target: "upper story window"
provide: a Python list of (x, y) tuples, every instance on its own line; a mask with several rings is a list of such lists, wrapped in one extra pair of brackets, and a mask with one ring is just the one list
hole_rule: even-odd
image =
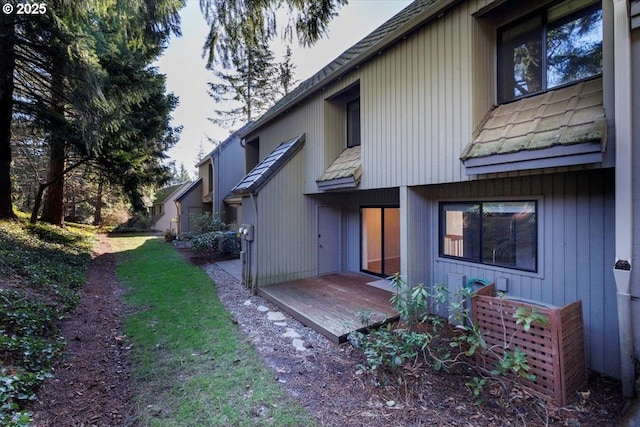
[(440, 203), (440, 256), (484, 264), (535, 272), (537, 268), (538, 241), (537, 204), (535, 200), (526, 201), (458, 202)]
[(259, 157), (259, 139), (255, 138), (246, 142), (244, 149), (245, 153), (245, 173), (249, 173), (255, 166), (257, 166), (260, 160)]
[(600, 3), (592, 0), (566, 0), (541, 10), (501, 29), (498, 33), (498, 102), (503, 103), (596, 76), (602, 75), (602, 11)]
[(360, 100), (361, 99), (357, 98), (347, 103), (346, 107), (347, 111), (347, 146), (348, 148), (361, 145), (361, 132), (360, 105)]

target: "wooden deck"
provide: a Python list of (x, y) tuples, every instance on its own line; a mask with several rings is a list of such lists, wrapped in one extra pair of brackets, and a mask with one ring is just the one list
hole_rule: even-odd
[(374, 325), (379, 325), (399, 317), (389, 300), (392, 294), (387, 291), (365, 284), (376, 280), (370, 277), (353, 273), (339, 273), (259, 287), (258, 293), (305, 325), (319, 332), (335, 343), (343, 343), (351, 331), (364, 329), (359, 312), (368, 311), (371, 315), (371, 320)]

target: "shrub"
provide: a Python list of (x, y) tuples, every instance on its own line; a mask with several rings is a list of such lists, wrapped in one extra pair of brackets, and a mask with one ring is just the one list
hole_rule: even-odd
[(192, 214), (189, 216), (190, 220), (197, 230), (204, 234), (219, 231), (228, 230), (228, 225), (224, 223), (219, 213), (211, 214), (210, 212), (206, 212), (201, 214)]
[(129, 212), (125, 210), (111, 210), (104, 213), (102, 217), (102, 221), (101, 225), (106, 226), (118, 226), (124, 224), (129, 220), (130, 216)]
[(207, 253), (215, 257), (222, 257), (237, 258), (240, 254), (240, 242), (235, 232), (231, 231), (214, 231), (193, 236), (191, 240), (192, 250), (196, 253)]
[[(462, 365), (474, 368), (482, 378), (475, 377), (466, 384), (477, 399), (488, 380), (493, 380), (502, 386), (505, 392), (518, 385), (520, 379), (535, 380), (535, 376), (531, 375), (526, 353), (516, 348), (512, 349), (512, 337), (505, 331), (503, 343), (499, 346), (489, 347), (483, 337), (483, 332), (472, 321), (469, 306), (473, 292), (470, 288), (458, 291), (449, 306), (449, 319), (455, 326), (449, 325), (444, 319), (430, 314), (440, 304), (447, 300), (448, 292), (446, 286), (436, 285), (431, 290), (422, 285), (410, 286), (397, 275), (392, 278), (392, 285), (396, 291), (391, 300), (407, 328), (399, 327), (394, 329), (390, 326), (369, 333), (353, 332), (348, 337), (354, 347), (362, 349), (365, 362), (359, 367), (362, 371), (374, 373), (379, 376), (386, 369), (394, 372), (411, 361), (420, 362), (411, 365), (431, 366), (434, 370), (447, 372), (457, 365)], [(548, 319), (539, 313), (522, 309), (515, 313), (516, 324), (522, 325), (524, 330), (528, 330), (532, 322), (545, 323)], [(483, 355), (497, 355), (498, 362), (493, 370), (477, 367), (470, 358), (479, 352)], [(367, 321), (367, 316), (362, 316), (363, 323)]]

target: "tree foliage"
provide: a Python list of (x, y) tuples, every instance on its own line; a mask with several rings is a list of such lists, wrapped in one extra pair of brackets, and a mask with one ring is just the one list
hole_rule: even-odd
[(243, 124), (261, 115), (273, 104), (279, 95), (278, 65), (274, 63), (274, 57), (268, 46), (261, 44), (254, 47), (247, 47), (243, 55), (237, 52), (231, 60), (231, 68), (213, 71), (219, 82), (209, 83), (209, 93), (217, 105), (221, 105), (228, 108), (214, 110), (215, 117), (211, 119), (213, 123), (229, 129), (239, 123)]
[(164, 151), (174, 142), (177, 130), (168, 126), (169, 114), (178, 102), (173, 95), (165, 95), (165, 78), (149, 66), (163, 50), (171, 33), (179, 33), (179, 9), (185, 5), (184, 0), (137, 0), (126, 2), (115, 0), (96, 0), (81, 2), (55, 0), (47, 4), (47, 13), (37, 16), (22, 17), (10, 14), (0, 15), (0, 54), (9, 59), (0, 66), (0, 167), (0, 187), (0, 217), (7, 218), (13, 216), (9, 167), (11, 163), (11, 129), (18, 119), (29, 124), (26, 128), (38, 136), (29, 140), (45, 142), (49, 161), (47, 178), (37, 174), (39, 190), (34, 209), (37, 214), (40, 197), (47, 189), (43, 219), (61, 225), (64, 212), (64, 177), (82, 164), (107, 169), (110, 173), (99, 175), (112, 180), (125, 190), (137, 209), (141, 209), (138, 187), (158, 178), (161, 183), (168, 178), (168, 171), (160, 165), (165, 156)]
[[(243, 48), (253, 48), (269, 44), (278, 34), (278, 29), (282, 30), (281, 36), (290, 41), (295, 33), (299, 43), (305, 46), (311, 45), (326, 34), (328, 24), (337, 14), (339, 8), (349, 0), (200, 0), (200, 6), (211, 29), (205, 42), (204, 51), (209, 69), (218, 61), (227, 67), (236, 53)], [(282, 26), (277, 21), (277, 12), (280, 7), (287, 9), (287, 20)]]

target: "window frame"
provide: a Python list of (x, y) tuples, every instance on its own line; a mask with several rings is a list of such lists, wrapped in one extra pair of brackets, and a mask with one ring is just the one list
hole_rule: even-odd
[[(496, 88), (498, 105), (505, 104), (529, 97), (534, 96), (564, 87), (576, 84), (580, 82), (602, 77), (602, 68), (600, 73), (549, 88), (548, 84), (547, 35), (550, 29), (559, 27), (577, 19), (582, 16), (586, 16), (598, 10), (602, 11), (602, 2), (598, 1), (574, 11), (550, 23), (548, 20), (549, 10), (565, 1), (561, 0), (537, 9), (497, 29), (496, 50), (496, 77), (497, 83)], [(540, 90), (516, 96), (504, 96), (506, 90), (505, 83), (506, 79), (505, 70), (505, 55), (504, 46), (516, 38), (535, 33), (537, 36), (536, 40), (540, 42), (540, 74)], [(540, 20), (539, 26), (535, 28), (506, 41), (503, 41), (503, 34), (508, 31), (535, 19), (538, 16)], [(604, 39), (604, 33), (601, 38)]]
[[(345, 104), (346, 114), (346, 128), (347, 133), (346, 138), (346, 147), (350, 148), (362, 145), (361, 144), (361, 123), (360, 96), (350, 100)], [(357, 109), (357, 127), (354, 128), (355, 111)], [(354, 136), (357, 136), (356, 140), (354, 140)]]
[[(384, 278), (388, 278), (397, 272), (386, 272), (385, 265), (386, 253), (385, 242), (386, 244), (385, 231), (385, 211), (388, 209), (392, 209), (400, 211), (400, 206), (392, 204), (393, 205), (363, 205), (359, 207), (359, 233), (360, 237), (359, 250), (359, 260), (358, 262), (360, 271), (364, 273)], [(363, 267), (364, 242), (365, 238), (363, 229), (364, 221), (364, 216), (363, 211), (366, 209), (379, 209), (381, 222), (380, 225), (380, 234), (381, 272), (379, 273)]]
[[(436, 246), (438, 259), (452, 262), (468, 264), (473, 266), (508, 272), (518, 272), (519, 274), (530, 275), (534, 277), (542, 277), (543, 265), (543, 246), (542, 242), (543, 232), (542, 198), (538, 197), (512, 197), (508, 198), (472, 199), (457, 200), (459, 199), (437, 201), (436, 212), (438, 236)], [(535, 215), (535, 225), (536, 229), (534, 235), (535, 268), (531, 269), (514, 266), (484, 262), (482, 254), (483, 246), (483, 233), (484, 229), (482, 219), (482, 204), (499, 203), (526, 203), (528, 202), (533, 203)], [(444, 208), (448, 205), (466, 205), (479, 205), (480, 216), (479, 225), (479, 243), (478, 248), (479, 254), (477, 259), (466, 257), (444, 254), (446, 221)]]

